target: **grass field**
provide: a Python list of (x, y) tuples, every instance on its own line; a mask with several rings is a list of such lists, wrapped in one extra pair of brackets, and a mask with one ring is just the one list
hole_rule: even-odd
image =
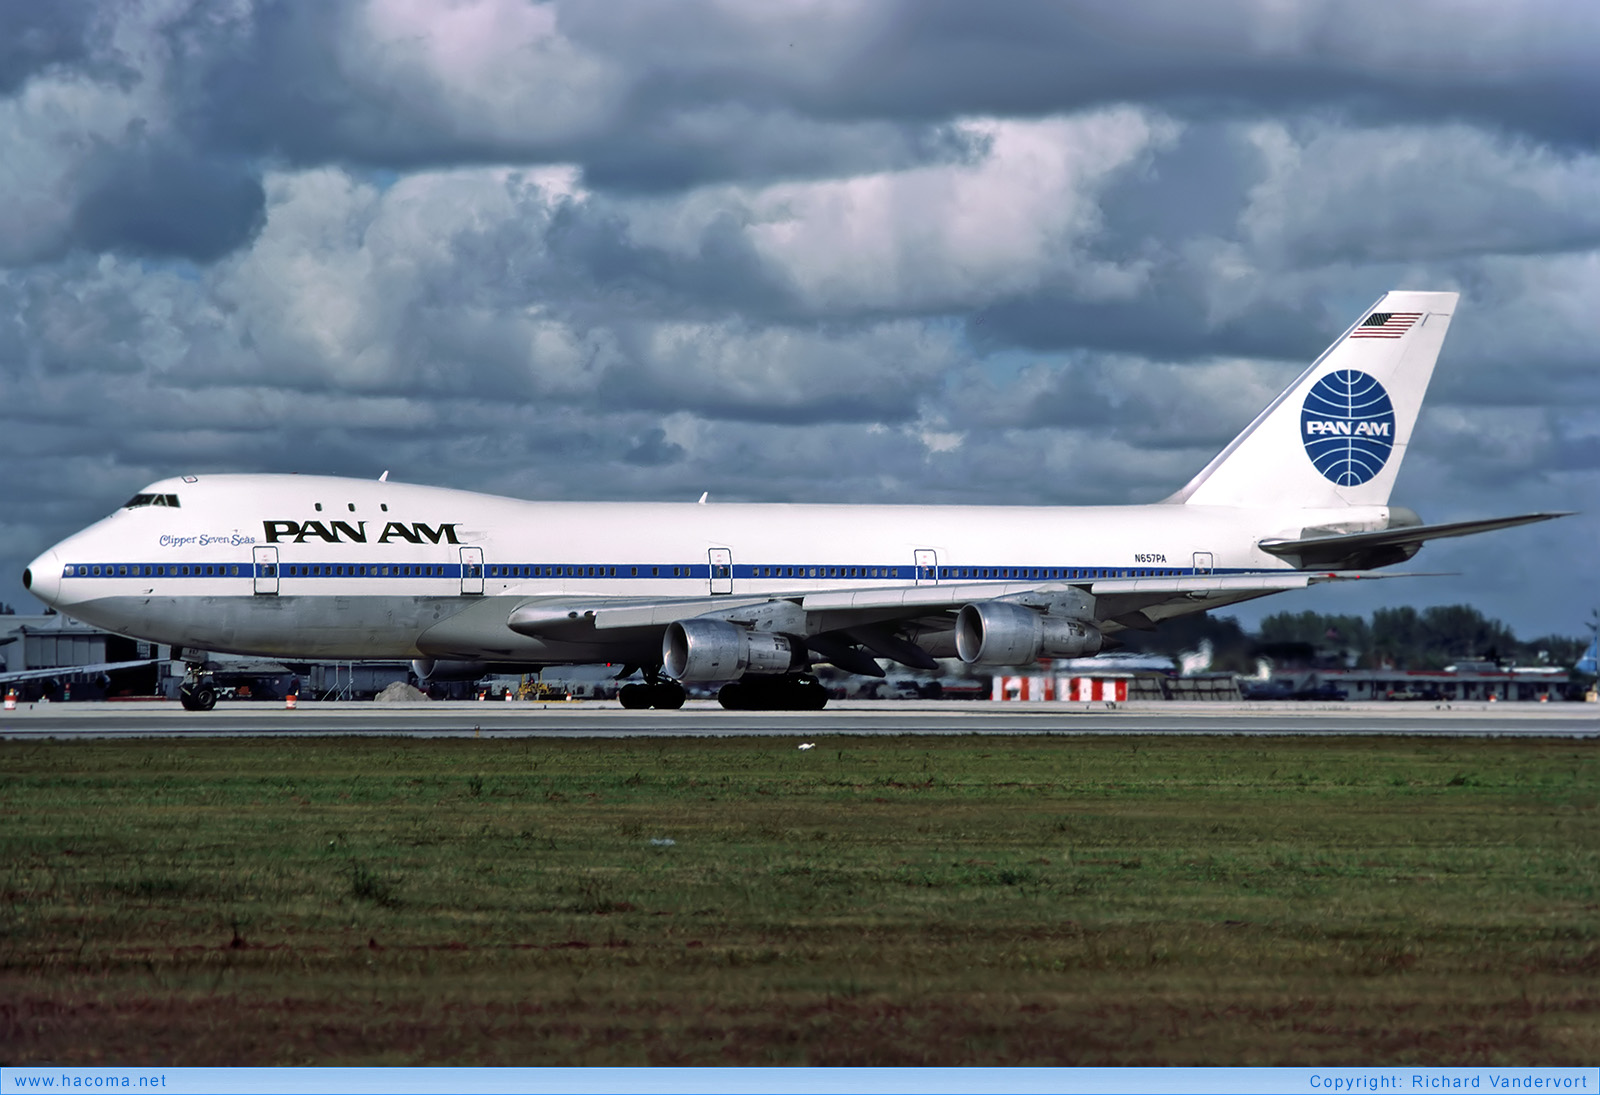
[(0, 744), (0, 1056), (5, 1063), (132, 1064), (1591, 1064), (1600, 1058), (1600, 794), (1594, 744), (1570, 741), (1325, 738), (821, 738), (810, 752), (776, 739), (487, 740), (279, 739)]

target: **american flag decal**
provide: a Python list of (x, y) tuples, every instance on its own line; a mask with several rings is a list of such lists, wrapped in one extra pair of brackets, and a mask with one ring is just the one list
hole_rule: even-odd
[(1374, 313), (1361, 323), (1351, 335), (1351, 339), (1364, 338), (1379, 338), (1396, 339), (1401, 337), (1422, 318), (1423, 312), (1396, 312), (1394, 313)]

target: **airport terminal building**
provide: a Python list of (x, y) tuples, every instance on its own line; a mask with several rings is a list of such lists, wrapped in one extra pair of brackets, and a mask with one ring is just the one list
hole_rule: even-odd
[(1465, 662), (1436, 670), (1409, 671), (1390, 669), (1317, 671), (1322, 682), (1345, 690), (1348, 700), (1419, 700), (1468, 702), (1477, 701), (1546, 702), (1580, 698), (1570, 694), (1577, 687), (1569, 671), (1556, 667), (1501, 667), (1492, 662)]

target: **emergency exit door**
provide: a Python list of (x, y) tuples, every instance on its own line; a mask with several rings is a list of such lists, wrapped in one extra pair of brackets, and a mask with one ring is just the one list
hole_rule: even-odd
[(916, 549), (914, 561), (916, 585), (937, 584), (937, 556), (936, 551), (929, 549)]
[(1209, 552), (1195, 552), (1193, 556), (1194, 570), (1197, 575), (1210, 575), (1213, 571), (1213, 555)]

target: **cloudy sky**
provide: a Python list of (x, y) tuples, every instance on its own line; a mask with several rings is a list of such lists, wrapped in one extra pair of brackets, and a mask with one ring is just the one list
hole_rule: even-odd
[(1460, 576), (1274, 598), (1263, 609), (1368, 610), (1384, 602), (1477, 604), (1526, 635), (1580, 632), (1600, 588), (1600, 4), (1253, 1), (1033, 3), (657, 2), (136, 0), (5, 0), (0, 23), (0, 599), (31, 611), (19, 571), (42, 547), (111, 510), (146, 482), (176, 473), (231, 470), (376, 475), (535, 498), (672, 499), (1063, 504), (1158, 500), (1178, 488), (1370, 302), (1389, 288), (1456, 289), (1464, 295), (1394, 498), (1435, 522), (1550, 508), (1588, 511), (1560, 522), (1432, 546), (1417, 561)]

